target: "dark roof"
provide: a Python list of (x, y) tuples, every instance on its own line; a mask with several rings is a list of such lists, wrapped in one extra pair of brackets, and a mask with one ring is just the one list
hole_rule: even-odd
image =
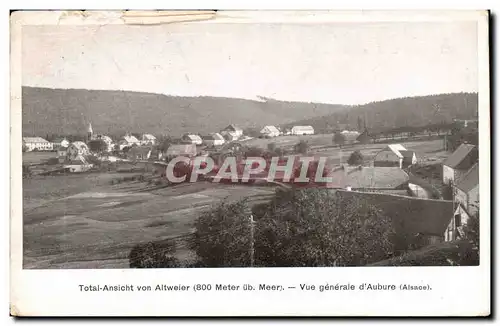
[(471, 144), (461, 144), (442, 164), (455, 169), (461, 169), (466, 170), (470, 168), (477, 161), (478, 157), (478, 150), (476, 146)]
[(408, 158), (412, 159), (415, 152), (410, 150), (406, 150), (402, 151), (399, 151), (402, 155), (404, 158)]
[(230, 124), (230, 125), (223, 129), (223, 130), (228, 131), (239, 131), (243, 130), (239, 127), (233, 124)]
[(458, 182), (457, 187), (463, 191), (467, 193), (476, 187), (479, 183), (479, 166), (477, 162)]
[(453, 215), (453, 201), (422, 199), (423, 198), (376, 193), (349, 191), (339, 191), (335, 193), (346, 201), (357, 198), (360, 199), (369, 206), (374, 206), (382, 210), (384, 214), (390, 218), (397, 233), (435, 235), (443, 235)]

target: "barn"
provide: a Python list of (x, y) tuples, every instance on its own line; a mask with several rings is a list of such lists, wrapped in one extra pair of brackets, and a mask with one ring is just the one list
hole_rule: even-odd
[(314, 128), (311, 126), (294, 126), (291, 130), (291, 134), (294, 135), (313, 135), (314, 133)]

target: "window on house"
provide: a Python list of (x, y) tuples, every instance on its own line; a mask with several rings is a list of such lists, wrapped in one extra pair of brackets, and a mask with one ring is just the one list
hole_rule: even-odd
[(455, 218), (455, 227), (460, 227), (461, 225), (461, 217), (458, 213), (454, 218)]

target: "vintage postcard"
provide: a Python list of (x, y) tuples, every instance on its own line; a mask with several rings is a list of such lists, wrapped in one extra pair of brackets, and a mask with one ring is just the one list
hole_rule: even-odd
[(142, 11), (17, 11), (11, 17), (11, 314), (17, 316), (488, 316), (490, 312), (490, 116), (488, 11)]

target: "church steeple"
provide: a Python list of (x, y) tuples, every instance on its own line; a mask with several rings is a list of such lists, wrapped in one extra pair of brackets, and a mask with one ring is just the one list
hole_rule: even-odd
[(88, 128), (87, 131), (87, 141), (90, 141), (93, 137), (93, 131), (91, 123), (89, 122)]

